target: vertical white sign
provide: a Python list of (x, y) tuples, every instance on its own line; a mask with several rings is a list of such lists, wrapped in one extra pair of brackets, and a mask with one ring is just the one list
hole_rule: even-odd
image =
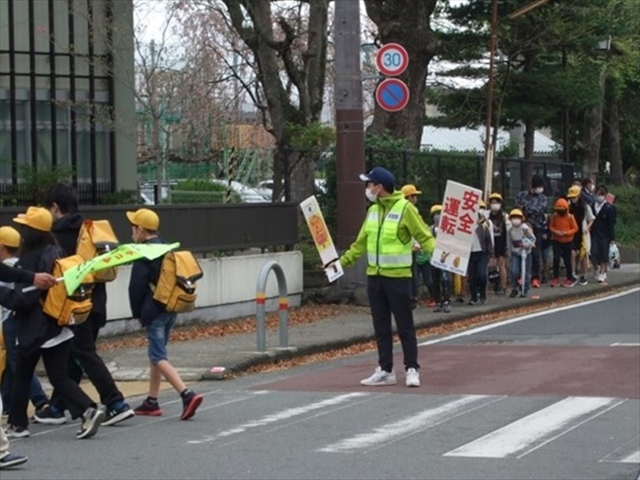
[(342, 266), (338, 260), (339, 256), (335, 247), (320, 208), (315, 196), (312, 196), (299, 203), (322, 262), (325, 267), (325, 272), (329, 281), (332, 282), (341, 277), (344, 273)]
[(466, 185), (451, 181), (447, 181), (439, 225), (437, 229), (436, 245), (430, 262), (435, 267), (461, 275), (466, 276), (468, 263), (474, 234), (477, 226), (479, 209), (479, 203), (482, 194), (480, 190)]

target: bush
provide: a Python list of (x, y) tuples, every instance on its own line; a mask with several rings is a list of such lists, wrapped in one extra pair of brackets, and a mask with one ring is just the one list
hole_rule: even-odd
[(616, 196), (614, 204), (617, 212), (616, 233), (616, 238), (617, 242), (623, 245), (636, 248), (640, 248), (640, 188), (636, 187), (611, 187), (609, 191)]
[[(172, 191), (171, 196), (172, 203), (181, 204), (208, 203), (223, 203), (227, 192), (227, 186), (212, 182), (207, 179), (190, 179), (179, 182)], [(236, 192), (232, 192), (232, 202), (241, 202), (240, 196)]]

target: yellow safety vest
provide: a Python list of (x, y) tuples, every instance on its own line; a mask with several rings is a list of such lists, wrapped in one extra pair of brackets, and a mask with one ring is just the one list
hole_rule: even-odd
[(404, 209), (409, 203), (405, 198), (394, 203), (384, 218), (380, 220), (380, 214), (382, 210), (378, 204), (373, 205), (368, 212), (365, 228), (367, 235), (367, 253), (369, 266), (385, 269), (410, 268), (412, 264), (412, 242), (411, 237), (407, 243), (403, 243), (398, 236), (398, 230)]

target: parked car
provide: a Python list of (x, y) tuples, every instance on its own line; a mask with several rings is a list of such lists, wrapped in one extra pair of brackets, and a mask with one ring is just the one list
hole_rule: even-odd
[(236, 192), (244, 203), (265, 203), (270, 201), (270, 192), (266, 192), (268, 195), (264, 195), (258, 190), (250, 187), (240, 182), (234, 181), (229, 182), (228, 180), (220, 179), (212, 179), (211, 181), (218, 184), (226, 186), (230, 185), (234, 192)]

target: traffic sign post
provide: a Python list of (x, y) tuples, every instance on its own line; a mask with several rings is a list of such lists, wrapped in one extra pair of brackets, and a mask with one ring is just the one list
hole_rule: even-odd
[(376, 57), (376, 65), (378, 69), (383, 75), (391, 77), (401, 75), (407, 68), (409, 61), (409, 57), (407, 51), (402, 45), (395, 43), (389, 43), (382, 46), (378, 51)]
[(396, 112), (403, 109), (409, 103), (409, 88), (403, 81), (393, 78), (382, 80), (378, 86), (375, 94), (378, 105), (383, 109), (389, 112)]

